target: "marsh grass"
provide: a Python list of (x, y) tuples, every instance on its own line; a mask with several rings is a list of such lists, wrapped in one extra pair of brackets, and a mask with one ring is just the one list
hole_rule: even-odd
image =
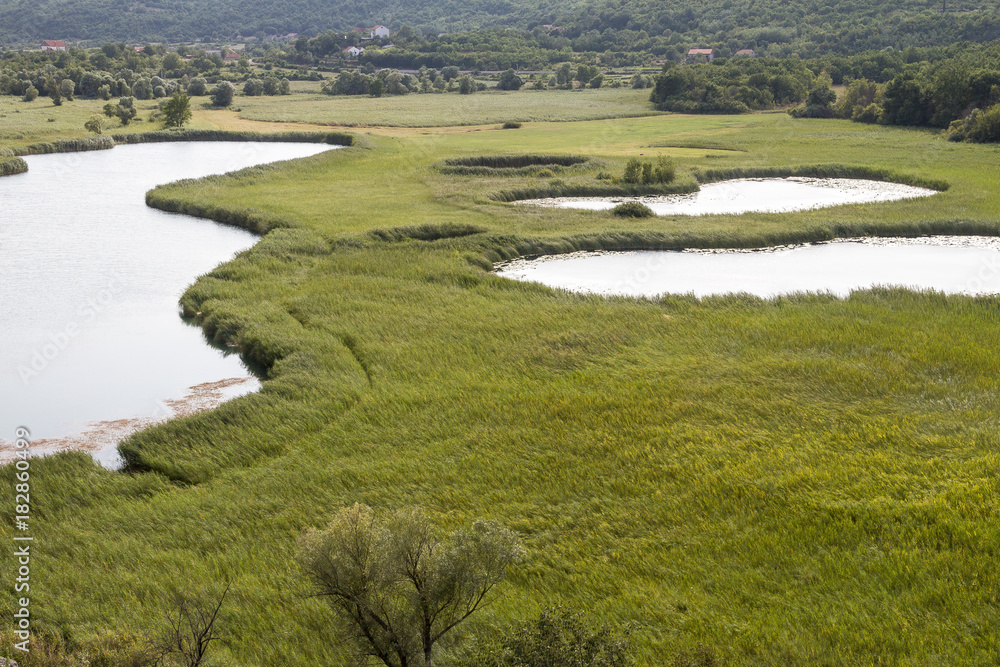
[(795, 177), (864, 179), (899, 183), (941, 191), (946, 191), (950, 186), (947, 181), (906, 173), (860, 165), (827, 164), (825, 165), (803, 165), (792, 167), (773, 166), (769, 167), (734, 167), (719, 169), (710, 169), (696, 170), (693, 175), (701, 184), (741, 178), (772, 178)]
[(6, 157), (0, 156), (0, 176), (7, 176), (28, 172), (28, 166), (26, 162), (19, 157)]
[(584, 168), (589, 160), (586, 156), (523, 154), (507, 154), (503, 155), (490, 155), (454, 158), (446, 159), (437, 166), (442, 173), (460, 175), (493, 176), (530, 176), (544, 174), (550, 176), (571, 167)]
[[(926, 133), (775, 116), (656, 119), (528, 126), (515, 133), (487, 132), (367, 139), (371, 148), (347, 148), (271, 167), (161, 186), (148, 195), (157, 206), (236, 221), (259, 215), (260, 243), (196, 281), (180, 301), (214, 341), (235, 346), (267, 369), (263, 390), (206, 413), (157, 425), (123, 442), (126, 473), (104, 471), (83, 454), (60, 455), (32, 462), (35, 521), (32, 594), (38, 628), (85, 646), (154, 630), (172, 589), (233, 581), (220, 664), (349, 665), (352, 657), (330, 638), (330, 615), (291, 564), (297, 535), (354, 501), (385, 509), (419, 505), (446, 530), (484, 516), (519, 531), (529, 553), (504, 592), (467, 630), (487, 638), (556, 604), (586, 609), (603, 623), (632, 624), (640, 665), (662, 665), (703, 654), (728, 665), (994, 664), (1000, 656), (997, 617), (998, 490), (1000, 330), (996, 299), (874, 288), (840, 299), (828, 294), (802, 294), (767, 300), (744, 295), (606, 300), (503, 279), (490, 272), (493, 262), (516, 256), (602, 248), (747, 247), (858, 234), (1000, 233), (994, 148), (950, 143)], [(651, 144), (704, 141), (746, 144), (747, 152), (712, 160), (723, 168), (788, 168), (828, 160), (947, 181), (949, 190), (925, 199), (793, 213), (620, 220), (607, 214), (499, 205), (488, 196), (513, 181), (493, 176), (455, 178), (431, 168), (446, 158), (516, 151), (590, 155), (619, 166)], [(705, 168), (703, 156), (663, 147), (683, 173)], [(0, 469), (0, 483), (11, 489), (13, 469)], [(0, 506), (0, 519), (10, 525), (12, 505)], [(9, 550), (0, 560), (8, 572), (15, 562)]]
[(99, 150), (107, 150), (115, 147), (115, 141), (111, 136), (105, 135), (60, 140), (30, 144), (17, 152), (21, 155), (45, 154)]
[(353, 146), (356, 135), (344, 132), (272, 132), (194, 129), (183, 129), (136, 133), (122, 133), (113, 135), (115, 142), (126, 144), (190, 141), (223, 141), (240, 142), (244, 141), (269, 142), (321, 143), (344, 146)]

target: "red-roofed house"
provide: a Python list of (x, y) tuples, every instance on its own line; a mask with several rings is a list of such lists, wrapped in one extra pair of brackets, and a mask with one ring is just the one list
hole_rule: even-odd
[(350, 57), (357, 57), (366, 50), (362, 47), (351, 46), (343, 49), (344, 54)]
[(694, 62), (699, 61), (710, 62), (714, 60), (715, 54), (714, 49), (693, 48), (688, 51), (687, 58), (688, 62)]
[(43, 51), (66, 51), (67, 47), (65, 43), (59, 40), (44, 40), (41, 47)]
[(385, 38), (390, 36), (390, 30), (386, 27), (381, 25), (377, 25), (370, 29), (370, 35), (371, 39), (378, 39)]

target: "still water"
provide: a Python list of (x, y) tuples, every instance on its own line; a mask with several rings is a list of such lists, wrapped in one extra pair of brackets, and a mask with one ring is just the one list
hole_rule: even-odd
[(526, 200), (517, 203), (562, 208), (575, 208), (593, 210), (608, 210), (625, 201), (640, 201), (658, 215), (684, 215), (737, 214), (751, 212), (777, 213), (799, 211), (839, 205), (886, 202), (934, 195), (937, 191), (902, 184), (860, 179), (797, 178), (738, 179), (702, 185), (698, 192), (682, 195), (603, 198), (597, 197)]
[(667, 293), (703, 296), (745, 292), (765, 298), (799, 292), (827, 292), (846, 297), (851, 291), (879, 286), (899, 286), (917, 289), (932, 289), (951, 294), (1000, 294), (1000, 238), (936, 236), (911, 239), (858, 239), (749, 251), (656, 251), (577, 253), (508, 262), (498, 268), (499, 275), (518, 280), (531, 281), (573, 291), (599, 294), (654, 297)]
[[(28, 427), (35, 441), (76, 436), (76, 445), (108, 456), (117, 439), (145, 423), (216, 404), (231, 397), (260, 387), (238, 356), (208, 346), (199, 328), (185, 324), (179, 316), (178, 299), (195, 278), (255, 244), (255, 235), (209, 221), (153, 210), (144, 204), (144, 193), (159, 184), (317, 154), (333, 147), (313, 144), (208, 142), (131, 145), (104, 151), (26, 157), (30, 172), (0, 179), (0, 395), (0, 461), (18, 426)], [(62, 448), (65, 444), (55, 440), (40, 444), (43, 451)], [(81, 437), (96, 428), (103, 437)]]

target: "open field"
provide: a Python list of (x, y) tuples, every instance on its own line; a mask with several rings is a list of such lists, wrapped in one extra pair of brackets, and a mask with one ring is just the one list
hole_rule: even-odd
[(636, 117), (658, 114), (649, 102), (649, 90), (600, 88), (569, 91), (537, 91), (524, 89), (514, 92), (491, 91), (465, 95), (455, 93), (433, 94), (415, 94), (377, 98), (353, 96), (297, 95), (291, 105), (286, 98), (270, 97), (239, 98), (235, 104), (241, 108), (241, 117), (253, 120), (284, 122), (299, 122), (362, 127), (377, 126), (428, 127), (493, 124), (508, 121), (573, 121)]
[[(811, 294), (765, 301), (748, 297), (642, 300), (575, 295), (491, 276), (489, 261), (518, 254), (600, 248), (754, 245), (866, 233), (1000, 233), (1000, 148), (949, 143), (936, 133), (767, 116), (678, 116), (526, 125), (523, 129), (363, 135), (357, 146), (290, 163), (158, 188), (149, 201), (174, 210), (235, 212), (276, 226), (255, 248), (200, 279), (182, 298), (186, 311), (199, 314), (207, 332), (271, 368), (263, 390), (208, 413), (164, 424), (133, 437), (124, 447), (135, 474), (108, 473), (78, 454), (33, 463), (38, 513), (32, 591), (37, 626), (64, 633), (71, 645), (126, 643), (160, 624), (170, 592), (234, 585), (222, 618), (231, 643), (218, 647), (214, 665), (348, 665), (322, 602), (311, 598), (291, 557), (299, 532), (356, 501), (387, 509), (419, 504), (442, 526), (457, 527), (476, 517), (494, 518), (522, 533), (528, 556), (498, 599), (467, 626), (471, 642), (520, 623), (547, 604), (566, 604), (611, 624), (633, 623), (639, 665), (663, 665), (700, 644), (728, 665), (985, 665), (1000, 661), (1000, 577), (995, 566), (1000, 539), (999, 312), (996, 300), (874, 289), (843, 300)], [(622, 220), (605, 213), (513, 207), (490, 198), (499, 189), (542, 186), (544, 177), (448, 176), (432, 167), (448, 157), (513, 152), (587, 155), (593, 163), (554, 175), (566, 183), (591, 183), (598, 169), (619, 173), (627, 157), (670, 155), (685, 179), (694, 169), (841, 164), (865, 166), (947, 181), (950, 189), (927, 199), (784, 214)]]

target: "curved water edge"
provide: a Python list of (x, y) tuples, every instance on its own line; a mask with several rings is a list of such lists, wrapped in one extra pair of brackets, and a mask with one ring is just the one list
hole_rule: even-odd
[(955, 294), (981, 295), (1000, 294), (1000, 238), (979, 236), (931, 236), (911, 238), (858, 238), (748, 250), (729, 249), (664, 251), (614, 251), (582, 252), (514, 260), (497, 265), (497, 275), (582, 293), (653, 298), (668, 294), (690, 294), (697, 297), (744, 293), (768, 299), (796, 293), (816, 292), (848, 297), (851, 292), (885, 285)]
[(608, 210), (628, 201), (639, 202), (647, 206), (657, 215), (681, 215), (690, 216), (720, 214), (765, 213), (779, 213), (801, 211), (840, 205), (888, 202), (937, 195), (937, 190), (892, 182), (863, 179), (836, 178), (786, 177), (782, 178), (744, 178), (703, 184), (698, 191), (689, 194), (625, 197), (566, 197), (517, 201), (517, 205), (523, 205), (590, 210)]
[(335, 148), (329, 144), (184, 142), (121, 146), (109, 151), (28, 156), (30, 172), (0, 182), (0, 299), (9, 315), (0, 324), (0, 461), (9, 460), (16, 426), (29, 428), (38, 454), (72, 448), (90, 451), (106, 466), (116, 463), (118, 440), (161, 420), (214, 407), (226, 400), (258, 389), (261, 383), (236, 354), (210, 346), (199, 328), (184, 322), (178, 313), (178, 299), (194, 279), (257, 243), (258, 237), (246, 231), (201, 219), (154, 210), (145, 205), (145, 192), (158, 185), (184, 178), (196, 178), (282, 160), (306, 157)]

